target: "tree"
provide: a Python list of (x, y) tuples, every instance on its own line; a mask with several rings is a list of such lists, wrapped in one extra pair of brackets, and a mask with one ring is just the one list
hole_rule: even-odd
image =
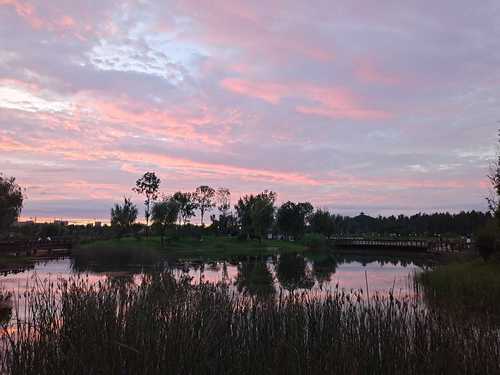
[(200, 210), (201, 218), (201, 225), (204, 226), (204, 216), (205, 212), (208, 212), (217, 205), (214, 201), (215, 190), (209, 186), (203, 185), (196, 188), (195, 195), (195, 200)]
[(310, 227), (312, 232), (322, 234), (329, 237), (334, 233), (334, 217), (328, 211), (319, 209), (309, 217), (309, 221)]
[(179, 192), (174, 193), (173, 197), (177, 202), (179, 206), (179, 216), (182, 224), (185, 224), (189, 223), (190, 218), (195, 215), (195, 210), (199, 207), (195, 200), (194, 194), (189, 192)]
[(304, 234), (306, 226), (306, 218), (309, 217), (313, 210), (313, 206), (308, 202), (294, 204), (293, 202), (288, 201), (279, 208), (277, 214), (277, 220), (278, 228), (287, 236), (292, 235), (296, 238), (300, 238)]
[(240, 198), (237, 203), (234, 207), (238, 218), (238, 222), (241, 228), (242, 234), (249, 238), (252, 230), (251, 219), (251, 206), (255, 199), (255, 195), (249, 194), (251, 195), (246, 195)]
[(220, 213), (220, 215), (227, 216), (230, 209), (231, 203), (231, 195), (229, 189), (220, 187), (221, 188), (218, 188), (216, 192), (216, 196), (215, 200), (216, 200), (217, 207)]
[(252, 234), (260, 240), (261, 242), (264, 235), (272, 225), (274, 220), (274, 205), (276, 198), (276, 193), (267, 190), (255, 196), (251, 195), (247, 195), (239, 199), (238, 203), (235, 207), (243, 233), (246, 234), (247, 238)]
[(274, 192), (268, 192), (266, 191), (258, 195), (257, 195), (254, 203), (251, 208), (251, 218), (254, 235), (259, 238), (259, 241), (262, 242), (263, 237), (272, 225), (274, 220), (274, 213), (275, 209), (274, 206), (276, 195)]
[(180, 209), (178, 201), (172, 197), (166, 197), (160, 202), (158, 202), (153, 205), (152, 214), (152, 219), (155, 224), (160, 228), (161, 241), (161, 245), (163, 246), (165, 233), (168, 226), (173, 224), (177, 221)]
[[(488, 203), (489, 208), (491, 213), (497, 220), (500, 225), (500, 153), (498, 153), (495, 161), (490, 167), (490, 172), (488, 176), (491, 185), (492, 191), (490, 197), (486, 198)], [(500, 129), (499, 132), (499, 140), (498, 142), (500, 146)]]
[(0, 174), (0, 231), (8, 229), (12, 223), (14, 223), (18, 218), (21, 212), (23, 205), (23, 200), (24, 198), (22, 189), (15, 181), (15, 177), (7, 177)]
[(117, 231), (119, 238), (125, 233), (129, 233), (132, 226), (136, 219), (137, 219), (138, 211), (137, 207), (133, 204), (130, 198), (124, 197), (124, 201), (123, 205), (116, 204), (111, 210), (111, 224), (113, 228)]
[(150, 209), (151, 205), (158, 197), (158, 193), (161, 180), (156, 176), (154, 172), (146, 172), (143, 176), (136, 181), (136, 186), (132, 190), (141, 195), (145, 195), (146, 198), (144, 203), (145, 205), (145, 210), (146, 226), (149, 227)]

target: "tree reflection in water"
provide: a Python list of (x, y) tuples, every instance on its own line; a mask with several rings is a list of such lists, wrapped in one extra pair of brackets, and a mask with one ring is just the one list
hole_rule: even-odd
[(329, 254), (324, 254), (313, 260), (313, 264), (312, 271), (314, 277), (320, 286), (320, 287), (325, 283), (330, 282), (332, 275), (335, 274), (338, 265), (337, 260), (335, 257)]
[(248, 259), (239, 263), (237, 267), (238, 269), (238, 274), (235, 281), (235, 285), (240, 293), (258, 297), (260, 298), (271, 297), (275, 294), (274, 282), (274, 278), (267, 265), (266, 259), (262, 258), (255, 258), (251, 259)]
[(302, 255), (288, 254), (284, 254), (279, 256), (277, 263), (276, 270), (277, 277), (282, 287), (289, 291), (293, 291), (297, 289), (311, 289), (314, 285), (314, 279), (305, 259)]

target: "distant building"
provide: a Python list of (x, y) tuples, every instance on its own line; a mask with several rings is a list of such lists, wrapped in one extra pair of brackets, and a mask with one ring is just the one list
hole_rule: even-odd
[(95, 221), (94, 223), (94, 227), (97, 228), (101, 228), (102, 226), (102, 222), (98, 221)]
[(57, 224), (62, 226), (66, 226), (70, 223), (68, 221), (58, 220), (54, 220), (54, 224)]

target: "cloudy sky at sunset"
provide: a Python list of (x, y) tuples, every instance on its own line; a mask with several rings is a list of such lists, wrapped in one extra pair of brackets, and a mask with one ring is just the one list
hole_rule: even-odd
[(269, 189), (278, 192), (279, 200), (310, 201), (314, 204), (346, 215), (362, 211), (379, 214), (485, 209), (488, 165), (495, 153), (496, 132), (500, 118), (500, 1), (398, 1), (259, 1), (49, 0), (0, 0), (0, 172), (15, 176), (28, 192), (23, 217), (108, 218), (111, 204), (130, 194), (136, 179), (145, 171), (156, 171), (162, 181), (162, 193), (193, 189), (200, 184), (229, 187), (234, 199), (241, 194)]

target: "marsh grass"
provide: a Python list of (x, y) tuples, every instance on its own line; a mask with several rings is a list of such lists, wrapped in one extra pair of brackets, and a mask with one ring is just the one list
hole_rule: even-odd
[(153, 273), (146, 276), (141, 284), (92, 283), (80, 278), (36, 288), (25, 296), (28, 319), (14, 320), (14, 326), (3, 334), (5, 349), (1, 364), (4, 372), (11, 374), (288, 374), (499, 374), (500, 337), (497, 328), (485, 319), (460, 320), (441, 310), (428, 309), (412, 298), (395, 299), (391, 294), (388, 298), (374, 297), (368, 302), (361, 292), (353, 293), (335, 292), (324, 298), (317, 298), (312, 294), (295, 293), (261, 301), (235, 294), (224, 284), (209, 284), (191, 285), (189, 279), (176, 280), (168, 273)]
[(486, 262), (481, 259), (465, 262), (458, 262), (440, 266), (424, 272), (419, 275), (417, 280), (423, 287), (424, 293), (428, 302), (434, 306), (461, 311), (468, 315), (478, 313), (492, 315), (500, 322), (500, 262), (496, 261), (490, 261)]

